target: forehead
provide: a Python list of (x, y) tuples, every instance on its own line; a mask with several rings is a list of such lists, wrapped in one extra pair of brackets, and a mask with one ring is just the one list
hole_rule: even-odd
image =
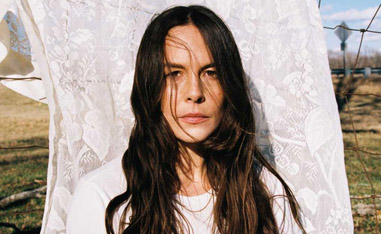
[(197, 63), (202, 64), (211, 63), (212, 59), (210, 55), (208, 47), (205, 42), (198, 28), (192, 24), (187, 24), (189, 25), (177, 26), (171, 29), (168, 33), (165, 43), (165, 53), (166, 59), (170, 62), (183, 63), (187, 63), (191, 61), (197, 61)]

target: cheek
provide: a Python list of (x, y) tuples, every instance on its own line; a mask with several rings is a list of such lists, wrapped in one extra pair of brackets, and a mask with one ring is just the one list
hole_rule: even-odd
[(218, 94), (218, 114), (219, 118), (218, 120), (218, 124), (220, 124), (224, 111), (224, 105), (225, 99), (224, 94), (222, 90), (220, 90)]
[[(164, 116), (167, 120), (168, 121), (171, 119), (173, 119), (173, 115), (175, 115), (175, 110), (176, 110), (175, 106), (176, 100), (176, 93), (174, 92), (173, 91), (169, 85), (167, 85), (162, 96), (161, 103), (161, 110)], [(171, 109), (172, 107), (172, 111)]]
[(222, 113), (223, 105), (225, 100), (223, 91), (222, 91), (221, 87), (220, 87), (216, 88), (216, 89), (214, 93), (215, 95), (215, 100), (216, 108), (218, 109), (219, 113)]

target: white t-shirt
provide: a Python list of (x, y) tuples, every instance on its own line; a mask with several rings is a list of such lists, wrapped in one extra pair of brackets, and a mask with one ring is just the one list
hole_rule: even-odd
[[(83, 177), (79, 182), (70, 205), (67, 220), (67, 234), (106, 234), (105, 223), (105, 210), (110, 200), (125, 191), (126, 187), (126, 182), (121, 165), (121, 158), (117, 158), (112, 161), (103, 167), (96, 170)], [(191, 227), (194, 234), (212, 234), (213, 219), (212, 213), (214, 202), (214, 197), (212, 191), (200, 195), (190, 197), (178, 195), (179, 200), (183, 206), (179, 206), (183, 214), (187, 219)], [(293, 219), (287, 202), (280, 196), (274, 200), (273, 209), (276, 220), (280, 228), (280, 233), (289, 234), (301, 233)], [(265, 169), (261, 176), (273, 195), (284, 195), (282, 184), (273, 175)], [(117, 232), (120, 217), (125, 206), (122, 206), (114, 217), (114, 230)], [(285, 215), (284, 223), (282, 226), (283, 216)]]

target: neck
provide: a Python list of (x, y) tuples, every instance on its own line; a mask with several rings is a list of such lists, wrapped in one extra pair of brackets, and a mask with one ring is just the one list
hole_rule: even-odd
[(207, 177), (206, 168), (204, 164), (204, 159), (201, 155), (200, 149), (198, 144), (194, 143), (193, 144), (187, 143), (182, 143), (181, 145), (182, 151), (181, 155), (182, 165), (178, 168), (177, 172), (179, 176), (181, 183), (181, 189), (180, 194), (188, 196), (196, 196), (202, 194), (210, 190), (210, 185)]

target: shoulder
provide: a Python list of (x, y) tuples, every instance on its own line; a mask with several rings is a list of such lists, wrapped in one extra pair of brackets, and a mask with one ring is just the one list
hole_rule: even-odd
[(267, 169), (264, 167), (263, 167), (260, 178), (267, 187), (268, 191), (269, 191), (270, 195), (283, 194), (284, 192), (283, 187), (281, 183), (278, 178)]
[(97, 169), (80, 179), (72, 198), (67, 218), (67, 233), (69, 234), (102, 233), (106, 233), (105, 228), (105, 211), (108, 204), (111, 199), (125, 191), (126, 187), (126, 183), (121, 165), (121, 158), (117, 158), (98, 169)]
[(106, 196), (112, 196), (112, 198), (124, 191), (126, 188), (126, 182), (123, 171), (121, 161), (121, 157), (118, 157), (105, 165), (91, 172), (82, 178), (81, 179), (78, 185), (79, 189), (81, 184), (91, 184), (94, 188), (98, 188)]
[(288, 199), (285, 192), (284, 188), (282, 184), (278, 178), (265, 168), (264, 167), (261, 173), (261, 178), (265, 185), (266, 185), (271, 197), (274, 216), (276, 220), (281, 234), (289, 234), (302, 233), (295, 221), (292, 214)]

